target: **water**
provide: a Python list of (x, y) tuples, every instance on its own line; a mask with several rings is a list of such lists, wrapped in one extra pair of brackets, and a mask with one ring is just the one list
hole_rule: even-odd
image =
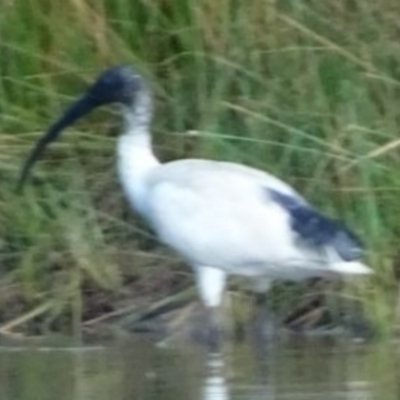
[(250, 344), (238, 344), (224, 349), (223, 354), (208, 355), (203, 348), (192, 346), (182, 346), (176, 349), (160, 348), (145, 340), (129, 339), (105, 346), (51, 347), (0, 347), (0, 400), (128, 400), (262, 400), (311, 400), (315, 399), (332, 400), (362, 400), (377, 399), (388, 400), (400, 398), (399, 351), (395, 345), (381, 344), (372, 345), (341, 343), (337, 341), (307, 340), (277, 344), (271, 348), (260, 349)]

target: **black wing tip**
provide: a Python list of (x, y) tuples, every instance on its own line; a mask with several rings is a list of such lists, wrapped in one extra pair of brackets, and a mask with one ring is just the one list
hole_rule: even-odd
[(268, 190), (273, 199), (287, 211), (291, 217), (291, 224), (292, 228), (301, 238), (315, 247), (332, 246), (345, 261), (352, 261), (360, 258), (364, 248), (363, 244), (360, 238), (341, 221), (323, 215), (298, 198), (278, 192), (274, 190)]

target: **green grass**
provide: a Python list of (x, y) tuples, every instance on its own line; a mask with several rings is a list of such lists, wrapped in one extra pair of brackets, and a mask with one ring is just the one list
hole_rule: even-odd
[[(115, 121), (108, 113), (96, 113), (86, 122), (65, 134), (47, 153), (25, 193), (19, 196), (14, 189), (21, 163), (35, 140), (97, 73), (108, 65), (127, 62), (135, 66), (152, 83), (156, 98), (157, 111), (154, 123), (154, 143), (163, 160), (193, 156), (237, 161), (268, 170), (290, 182), (323, 210), (344, 219), (359, 232), (368, 249), (366, 257), (377, 273), (373, 279), (350, 285), (349, 291), (360, 300), (383, 332), (392, 332), (396, 289), (395, 268), (400, 228), (400, 166), (398, 128), (400, 117), (400, 49), (398, 43), (400, 7), (395, 0), (320, 1), (316, 0), (258, 0), (247, 2), (228, 0), (175, 1), (77, 0), (54, 2), (47, 0), (9, 1), (0, 4), (0, 175), (2, 182), (0, 198), (0, 319), (6, 328), (11, 321), (39, 309), (38, 313), (17, 326), (16, 331), (40, 333), (53, 330), (78, 329), (87, 316), (115, 310), (136, 299), (162, 298), (178, 286), (166, 270), (186, 281), (190, 272), (176, 267), (176, 261), (163, 253), (153, 251), (151, 235), (132, 214), (122, 197), (114, 169)], [(153, 279), (167, 273), (162, 282)]]

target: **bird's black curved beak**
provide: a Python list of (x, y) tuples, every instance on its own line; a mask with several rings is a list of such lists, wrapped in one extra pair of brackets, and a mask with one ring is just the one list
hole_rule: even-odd
[(44, 136), (39, 139), (23, 166), (18, 180), (17, 189), (21, 190), (23, 187), (29, 175), (31, 169), (49, 144), (57, 138), (62, 131), (82, 117), (86, 115), (99, 105), (91, 95), (86, 95), (71, 105), (69, 109), (65, 112), (63, 116), (51, 126)]
[(137, 91), (144, 90), (145, 84), (140, 76), (127, 65), (121, 65), (109, 69), (103, 72), (93, 84), (89, 88), (85, 95), (75, 102), (70, 107), (58, 121), (52, 125), (47, 132), (36, 144), (22, 168), (18, 183), (18, 188), (21, 189), (26, 181), (30, 171), (35, 163), (44, 151), (47, 145), (54, 141), (63, 130), (90, 112), (97, 107), (111, 103), (119, 103), (128, 106), (132, 105)]

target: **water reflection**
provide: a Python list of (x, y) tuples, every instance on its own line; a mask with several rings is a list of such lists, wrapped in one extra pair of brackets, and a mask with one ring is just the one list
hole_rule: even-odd
[(203, 388), (203, 400), (229, 400), (229, 393), (225, 375), (225, 364), (223, 359), (223, 355), (219, 353), (209, 354), (207, 361), (207, 372), (206, 377), (204, 381)]
[(389, 400), (398, 398), (398, 355), (391, 345), (355, 346), (334, 343), (308, 342), (277, 344), (273, 349), (261, 350), (247, 344), (236, 345), (220, 354), (207, 355), (203, 349), (188, 346), (177, 349), (160, 349), (147, 341), (129, 340), (108, 346), (84, 347), (41, 347), (15, 348), (5, 347), (0, 349), (0, 400), (68, 400), (126, 400), (130, 399), (153, 400), (159, 399), (168, 400), (287, 400), (291, 399), (304, 400), (320, 399), (329, 400), (366, 400), (377, 398)]

